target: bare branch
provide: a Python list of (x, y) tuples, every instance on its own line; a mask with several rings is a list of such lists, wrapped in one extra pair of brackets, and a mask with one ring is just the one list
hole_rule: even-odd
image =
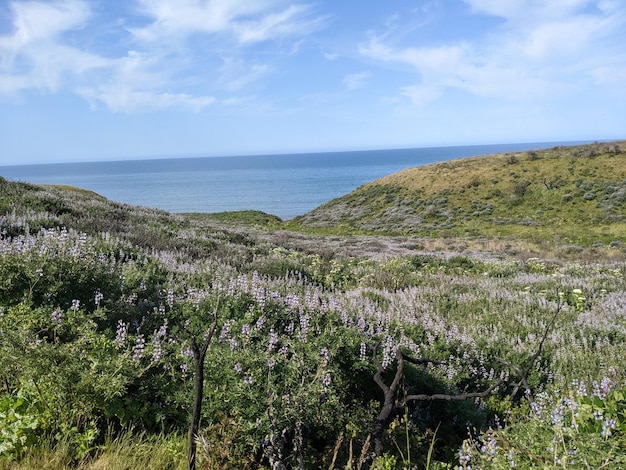
[(463, 401), (472, 398), (484, 398), (490, 394), (498, 387), (504, 383), (504, 379), (500, 379), (499, 381), (493, 384), (488, 388), (483, 391), (458, 394), (454, 395), (450, 394), (434, 394), (430, 395), (426, 394), (408, 395), (398, 404), (399, 407), (403, 407), (410, 401), (431, 401), (435, 400), (452, 401)]

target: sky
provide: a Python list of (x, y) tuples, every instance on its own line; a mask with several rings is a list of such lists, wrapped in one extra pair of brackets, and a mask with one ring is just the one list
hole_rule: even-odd
[(134, 159), (185, 156), (221, 156), (526, 142), (542, 142), (626, 139), (626, 3), (622, 0), (49, 0), (41, 1), (1, 0), (0, 5), (0, 165)]

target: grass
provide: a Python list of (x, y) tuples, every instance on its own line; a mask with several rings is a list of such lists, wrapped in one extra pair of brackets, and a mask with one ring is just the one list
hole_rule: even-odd
[(597, 242), (626, 241), (626, 141), (608, 144), (597, 144), (467, 158), (404, 170), (367, 184), (349, 194), (329, 202), (294, 221), (293, 226), (344, 233), (350, 230), (373, 233), (410, 234), (425, 236), (511, 238), (536, 242), (549, 242), (555, 246), (574, 245), (589, 246)]
[(149, 435), (127, 431), (119, 434), (114, 437), (107, 436), (104, 442), (85, 460), (77, 462), (71, 445), (66, 442), (56, 443), (52, 445), (45, 442), (30, 450), (20, 461), (0, 459), (0, 470), (64, 470), (68, 468), (79, 470), (132, 470), (161, 469), (180, 470), (185, 469), (187, 464), (186, 445), (186, 439), (182, 436), (175, 434), (167, 435)]

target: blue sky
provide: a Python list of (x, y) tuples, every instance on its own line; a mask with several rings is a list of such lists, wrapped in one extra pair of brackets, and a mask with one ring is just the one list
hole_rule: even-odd
[(338, 0), (293, 2), (280, 0), (48, 0), (0, 2), (0, 164), (129, 159), (174, 156), (236, 155), (498, 143), (620, 139), (626, 137), (626, 8), (624, 0)]

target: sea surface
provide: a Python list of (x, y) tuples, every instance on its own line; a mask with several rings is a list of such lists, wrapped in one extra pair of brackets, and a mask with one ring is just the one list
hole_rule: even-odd
[(561, 145), (579, 144), (583, 142), (551, 142), (547, 143), (525, 143), (381, 150), (247, 156), (176, 158), (142, 160), (0, 166), (0, 176), (9, 180), (37, 183), (70, 185), (94, 191), (114, 201), (162, 209), (174, 213), (234, 211), (253, 209), (276, 215), (285, 220), (301, 215), (332, 199), (346, 194), (366, 183), (403, 169), (470, 156), (545, 148)]

